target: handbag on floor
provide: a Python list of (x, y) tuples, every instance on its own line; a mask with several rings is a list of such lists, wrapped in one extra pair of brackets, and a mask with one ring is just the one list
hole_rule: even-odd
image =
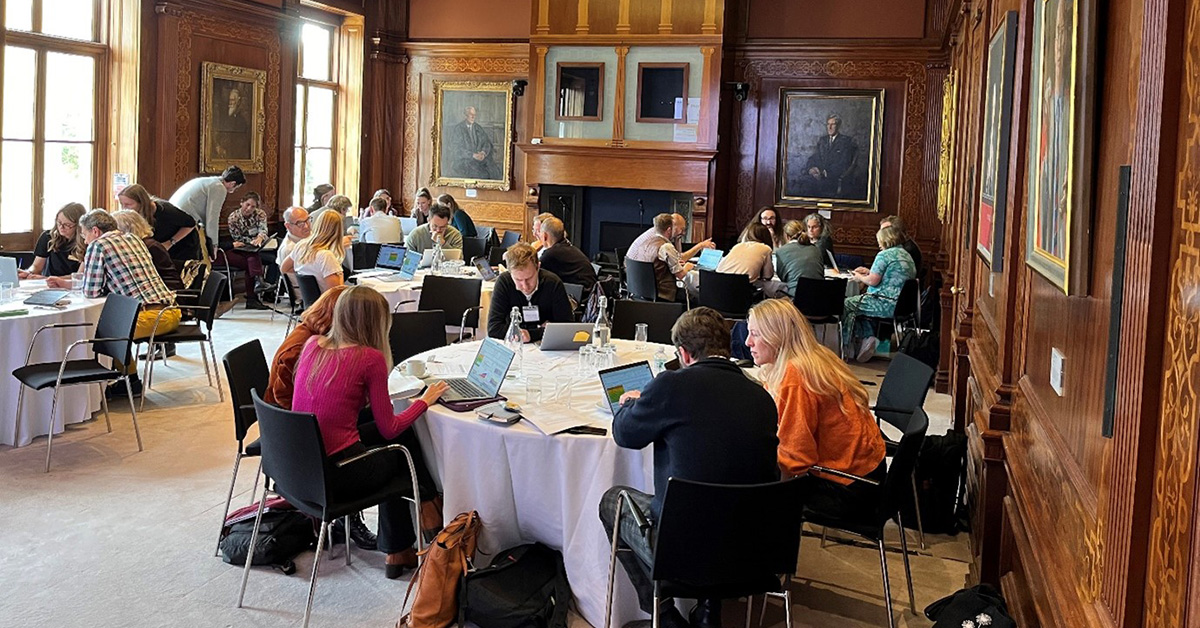
[(562, 556), (559, 552), (539, 543), (522, 545), (499, 552), (488, 567), (470, 571), (464, 578), (459, 598), (458, 626), (466, 626), (468, 621), (482, 628), (566, 628), (567, 610), (572, 596)]
[(423, 558), (412, 578), (402, 605), (407, 606), (410, 595), (414, 593), (412, 607), (399, 620), (396, 628), (447, 628), (457, 619), (458, 593), (463, 576), (469, 571), (475, 553), (478, 535), (482, 524), (477, 511), (472, 511), (458, 515), (439, 532), (432, 543), (421, 552)]
[(935, 621), (933, 628), (1016, 628), (1016, 623), (1008, 613), (1006, 602), (1000, 592), (989, 585), (983, 584), (966, 589), (962, 589), (955, 593), (932, 603), (923, 612), (928, 619)]

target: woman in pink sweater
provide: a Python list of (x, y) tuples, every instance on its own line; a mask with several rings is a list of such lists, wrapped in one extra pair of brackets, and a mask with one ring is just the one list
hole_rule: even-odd
[[(292, 407), (294, 411), (316, 414), (328, 458), (333, 462), (359, 454), (374, 446), (392, 442), (438, 400), (448, 386), (442, 382), (431, 383), (424, 394), (402, 413), (394, 414), (387, 388), (387, 377), (392, 367), (388, 339), (391, 318), (386, 300), (374, 289), (359, 286), (346, 289), (335, 305), (331, 330), (327, 336), (314, 336), (308, 340), (297, 362)], [(405, 567), (416, 567), (417, 559), (413, 545), (416, 540), (410, 511), (404, 498), (395, 498), (379, 505), (378, 549), (387, 553), (386, 574), (389, 579), (399, 577)], [(389, 452), (372, 456), (342, 468), (335, 467), (330, 482), (332, 490), (343, 494), (369, 493), (398, 476), (409, 477), (408, 466), (402, 452)], [(359, 414), (369, 403), (375, 424), (363, 426), (365, 434), (380, 434), (381, 442), (361, 442), (359, 428)]]

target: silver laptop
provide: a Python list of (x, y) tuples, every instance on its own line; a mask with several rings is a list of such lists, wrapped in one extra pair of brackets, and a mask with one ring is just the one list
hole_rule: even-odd
[(401, 225), (402, 233), (407, 234), (412, 232), (418, 226), (416, 218), (412, 217), (400, 217), (399, 220)]
[(591, 342), (593, 323), (559, 323), (551, 322), (546, 324), (540, 346), (541, 351), (574, 351)]
[[(448, 261), (453, 260), (462, 260), (462, 249), (451, 249), (443, 248), (444, 259)], [(423, 252), (419, 267), (422, 268), (428, 268), (432, 265), (433, 253), (435, 249), (427, 249)]]
[(609, 406), (611, 412), (615, 416), (621, 407), (620, 398), (625, 392), (636, 391), (641, 392), (653, 380), (654, 376), (648, 362), (643, 361), (633, 363), (602, 370), (599, 373), (605, 401)]
[(0, 284), (7, 283), (11, 283), (14, 287), (19, 284), (18, 267), (16, 258), (8, 257), (0, 257)]
[(442, 396), (443, 401), (467, 401), (492, 398), (497, 396), (515, 355), (513, 351), (495, 339), (487, 338), (482, 342), (466, 378), (445, 379), (450, 388)]

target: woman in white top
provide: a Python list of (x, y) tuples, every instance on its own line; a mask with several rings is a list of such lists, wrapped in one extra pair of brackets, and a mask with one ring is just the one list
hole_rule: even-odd
[(327, 211), (318, 215), (310, 237), (297, 244), (291, 254), (281, 265), (281, 271), (288, 274), (301, 274), (315, 276), (322, 292), (344, 283), (342, 265), (344, 259), (342, 215), (333, 211)]
[(775, 274), (772, 256), (773, 235), (768, 227), (759, 222), (753, 222), (748, 225), (741, 235), (740, 242), (730, 249), (717, 266), (717, 272), (736, 274), (745, 274), (754, 285), (764, 290), (767, 296), (778, 296), (785, 287), (784, 283), (772, 280)]

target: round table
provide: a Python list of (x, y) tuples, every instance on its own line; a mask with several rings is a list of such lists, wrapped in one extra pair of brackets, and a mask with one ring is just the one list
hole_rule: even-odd
[[(420, 297), (420, 292), (425, 276), (429, 274), (429, 270), (422, 270), (417, 272), (413, 280), (388, 281), (370, 277), (358, 277), (357, 281), (359, 285), (368, 286), (383, 294), (392, 310), (404, 312), (417, 311)], [(479, 320), (482, 329), (486, 327), (494, 283), (494, 281), (483, 281), (481, 287)], [(467, 271), (455, 276), (465, 278), (480, 278), (478, 273), (473, 268), (463, 268)], [(449, 322), (453, 327), (457, 330), (457, 322)], [(396, 310), (397, 305), (401, 306)]]
[[(55, 434), (62, 433), (65, 424), (86, 421), (100, 409), (102, 392), (97, 385), (67, 386), (60, 391), (58, 411), (52, 426), (50, 415), (54, 390), (26, 391), (21, 416), (17, 416), (17, 400), (21, 385), (10, 373), (25, 364), (30, 341), (38, 330), (45, 325), (64, 323), (90, 323), (91, 326), (47, 330), (39, 334), (30, 362), (60, 362), (66, 349), (75, 341), (92, 337), (105, 300), (83, 298), (76, 294), (69, 296), (71, 303), (61, 310), (35, 308), (21, 303), (30, 294), (46, 287), (43, 280), (21, 282), (15, 299), (11, 303), (0, 304), (0, 311), (28, 309), (28, 314), (0, 318), (0, 334), (8, 348), (0, 352), (0, 398), (6, 401), (0, 405), (0, 445), (26, 446), (36, 437), (47, 435), (53, 429)], [(89, 347), (77, 347), (71, 355), (71, 359), (83, 359), (93, 355)]]
[[(478, 420), (473, 412), (459, 414), (437, 403), (414, 425), (429, 465), (444, 492), (444, 512), (447, 519), (467, 510), (478, 510), (483, 522), (480, 550), (491, 553), (523, 543), (540, 542), (561, 551), (580, 614), (593, 626), (603, 626), (610, 546), (597, 513), (602, 494), (615, 484), (653, 493), (653, 463), (650, 449), (632, 450), (619, 447), (609, 434), (603, 436), (560, 433), (549, 437), (524, 420), (508, 427)], [(566, 409), (553, 399), (537, 404), (527, 403), (524, 376), (506, 378), (500, 394), (521, 405), (527, 415), (542, 409), (571, 412), (589, 424), (609, 428), (612, 416), (606, 405), (601, 410), (602, 390), (595, 371), (579, 372), (577, 352), (543, 352), (531, 344), (524, 347), (520, 373), (540, 373), (547, 389), (553, 387), (559, 376), (571, 377), (571, 407)], [(451, 365), (466, 370), (478, 349), (479, 341), (453, 345), (419, 355), (435, 373)], [(613, 618), (617, 626), (647, 616), (638, 609), (636, 594), (622, 568), (618, 568)], [(615, 340), (618, 364), (648, 360), (661, 345), (649, 344), (645, 351), (636, 351), (632, 341)], [(477, 559), (485, 562), (491, 559), (482, 553)]]

